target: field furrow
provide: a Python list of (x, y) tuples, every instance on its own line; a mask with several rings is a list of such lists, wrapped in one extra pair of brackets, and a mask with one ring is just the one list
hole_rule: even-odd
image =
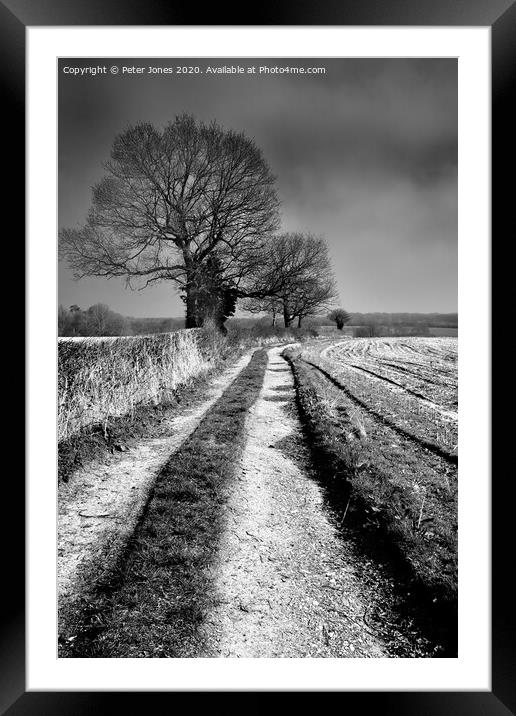
[(329, 346), (304, 346), (287, 353), (295, 374), (299, 404), (323, 474), (335, 490), (341, 489), (347, 500), (347, 508), (361, 526), (383, 535), (387, 544), (393, 545), (409, 566), (416, 580), (444, 610), (443, 623), (455, 620), (457, 588), (457, 553), (458, 437), (456, 340), (433, 338), (372, 338), (343, 341)]
[[(341, 390), (358, 406), (377, 420), (382, 422), (405, 439), (412, 441), (428, 451), (432, 452), (453, 464), (457, 463), (457, 427), (455, 421), (448, 420), (437, 410), (432, 407), (428, 408), (417, 399), (413, 399), (376, 386), (371, 385), (372, 381), (365, 378), (348, 368), (346, 372), (340, 371), (338, 375), (333, 374), (324, 367), (308, 361), (308, 364), (319, 371), (337, 387)], [(411, 400), (417, 400), (416, 405), (411, 413), (406, 412)], [(433, 411), (432, 420), (428, 420), (428, 411)]]
[(342, 342), (328, 347), (315, 356), (314, 362), (342, 384), (347, 390), (371, 409), (419, 440), (432, 443), (455, 456), (458, 441), (457, 426), (458, 414), (457, 387), (457, 355), (456, 338), (381, 338)]

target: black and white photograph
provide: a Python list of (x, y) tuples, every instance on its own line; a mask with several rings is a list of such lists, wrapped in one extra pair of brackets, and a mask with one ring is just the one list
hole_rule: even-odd
[(458, 651), (458, 74), (457, 58), (60, 57), (58, 61), (58, 378), (57, 573), (59, 658), (220, 658), (457, 659)]

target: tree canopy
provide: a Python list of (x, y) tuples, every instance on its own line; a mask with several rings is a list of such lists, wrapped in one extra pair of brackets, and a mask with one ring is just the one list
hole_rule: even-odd
[(252, 299), (244, 304), (247, 309), (254, 313), (264, 311), (273, 313), (273, 323), (277, 313), (282, 313), (285, 326), (290, 326), (293, 320), (297, 319), (299, 327), (305, 317), (319, 314), (328, 309), (338, 296), (327, 247), (323, 239), (310, 234), (296, 233), (286, 233), (270, 239), (266, 245), (262, 260), (251, 289)]
[(328, 319), (335, 322), (339, 330), (342, 330), (345, 324), (349, 322), (352, 316), (348, 312), (341, 308), (336, 308), (328, 314)]
[(161, 129), (144, 122), (129, 127), (115, 138), (103, 179), (93, 187), (92, 204), (84, 227), (64, 229), (60, 234), (60, 253), (68, 261), (77, 279), (84, 276), (123, 277), (131, 285), (142, 287), (158, 281), (172, 281), (185, 296), (187, 328), (202, 325), (205, 315), (206, 278), (218, 282), (219, 308), (218, 322), (224, 322), (224, 311), (230, 314), (237, 295), (246, 295), (262, 258), (265, 240), (278, 228), (278, 201), (275, 188), (275, 179), (255, 142), (241, 133), (224, 129), (216, 123), (206, 124), (185, 113)]

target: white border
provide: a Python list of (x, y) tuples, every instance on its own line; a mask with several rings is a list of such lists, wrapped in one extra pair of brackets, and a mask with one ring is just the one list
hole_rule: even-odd
[[(40, 28), (27, 28), (28, 50), (28, 407), (28, 487), (27, 690), (198, 690), (259, 689), (426, 690), (490, 690), (490, 540), (489, 427), (490, 423), (489, 366), (490, 320), (489, 300), (490, 174), (490, 28), (422, 28), (340, 27), (320, 28), (272, 27)], [(56, 58), (61, 57), (177, 57), (182, 56), (267, 57), (459, 57), (459, 345), (460, 365), (459, 590), (459, 659), (177, 659), (56, 659), (55, 479), (56, 437), (53, 415), (56, 394), (55, 367), (56, 245)]]

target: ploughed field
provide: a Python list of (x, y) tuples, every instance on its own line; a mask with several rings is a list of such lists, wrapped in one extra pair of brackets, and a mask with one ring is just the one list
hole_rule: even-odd
[(445, 453), (456, 456), (457, 446), (457, 409), (458, 405), (457, 364), (457, 338), (379, 338), (375, 339), (359, 339), (339, 344), (323, 351), (321, 357), (331, 363), (331, 373), (337, 379), (344, 382), (351, 396), (363, 401), (365, 409), (369, 408), (418, 441), (433, 443)]
[(454, 603), (457, 595), (457, 462), (458, 429), (457, 418), (457, 338), (396, 337), (351, 339), (336, 343), (300, 348), (289, 356), (297, 381), (299, 403), (312, 439), (331, 482), (349, 486), (349, 509), (368, 523), (372, 530), (378, 530), (403, 558), (417, 583), (430, 592), (434, 601)]

